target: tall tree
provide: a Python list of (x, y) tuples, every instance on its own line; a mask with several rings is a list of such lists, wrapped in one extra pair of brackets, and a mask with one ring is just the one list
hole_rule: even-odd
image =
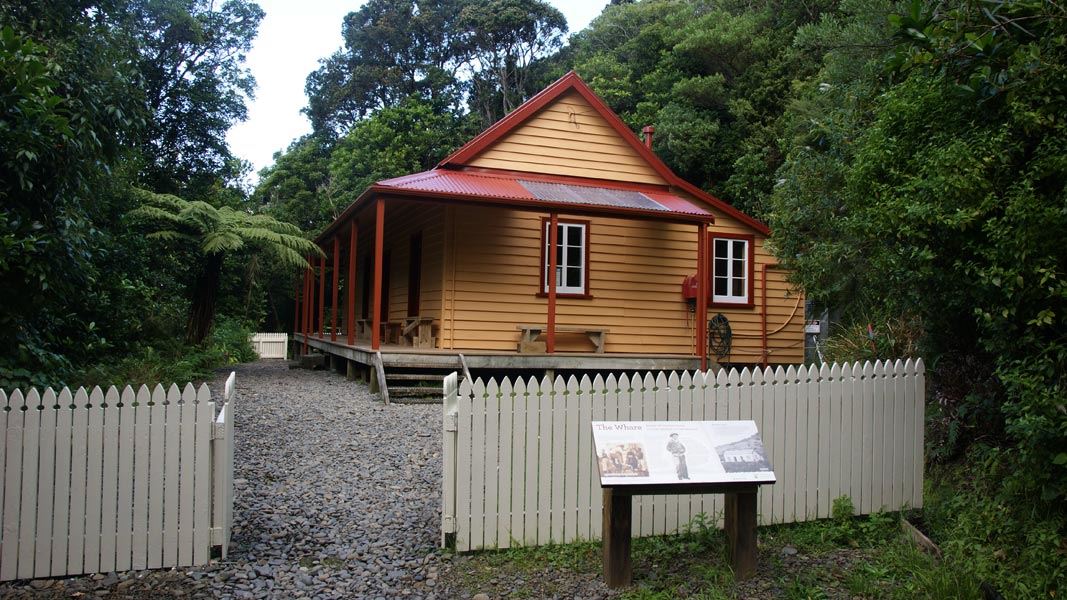
[(488, 126), (521, 104), (528, 96), (532, 65), (560, 48), (568, 26), (562, 13), (542, 0), (482, 0), (467, 3), (460, 14), (459, 25), (462, 32), (463, 46), (469, 54), (466, 58), (469, 74), (471, 109), (481, 115), (483, 128)]
[(224, 143), (225, 129), (243, 114), (243, 98), (252, 83), (240, 63), (262, 14), (254, 4), (241, 0), (221, 4), (187, 0), (42, 0), (35, 2), (0, 1), (0, 157), (5, 175), (0, 180), (0, 285), (6, 292), (0, 300), (0, 385), (54, 384), (108, 352), (127, 352), (153, 335), (164, 335), (168, 328), (159, 322), (185, 311), (173, 291), (187, 274), (184, 263), (152, 251), (139, 236), (130, 233), (122, 216), (138, 202), (128, 190), (132, 184), (173, 191), (208, 190), (239, 172)]
[(411, 97), (397, 106), (381, 110), (356, 125), (336, 146), (330, 157), (330, 186), (338, 203), (333, 209), (339, 213), (372, 183), (381, 179), (399, 176), (430, 168), (462, 143), (471, 132), (466, 125), (468, 121), (453, 113), (438, 114), (430, 104), (417, 97)]
[(310, 101), (306, 110), (317, 134), (338, 136), (375, 110), (396, 106), (413, 95), (421, 96), (440, 113), (461, 110), (471, 97), (487, 118), (496, 119), (525, 99), (531, 63), (559, 47), (567, 27), (562, 14), (542, 0), (373, 0), (345, 17), (343, 28), (345, 47), (327, 59), (307, 78), (306, 91)]
[(233, 159), (224, 136), (231, 125), (246, 118), (245, 98), (254, 98), (255, 82), (244, 62), (264, 14), (258, 5), (248, 0), (226, 0), (220, 4), (212, 0), (130, 0), (122, 16), (120, 27), (136, 44), (138, 69), (146, 103), (152, 114), (144, 131), (145, 185), (160, 191), (176, 192), (186, 187), (211, 185), (216, 175), (226, 170)]
[(323, 61), (319, 68), (308, 76), (306, 87), (309, 103), (306, 111), (316, 131), (324, 134), (344, 132), (359, 119), (378, 109), (395, 105), (415, 93), (428, 99), (442, 110), (458, 107), (462, 97), (458, 76), (465, 54), (461, 46), (456, 21), (466, 0), (372, 0), (358, 10), (345, 16), (342, 28), (344, 48)]
[(315, 232), (330, 222), (336, 213), (333, 207), (337, 204), (331, 196), (329, 162), (333, 146), (323, 136), (310, 134), (293, 141), (285, 151), (275, 153), (273, 164), (261, 171), (259, 182), (251, 196), (251, 202), (278, 219), (297, 225), (305, 232)]

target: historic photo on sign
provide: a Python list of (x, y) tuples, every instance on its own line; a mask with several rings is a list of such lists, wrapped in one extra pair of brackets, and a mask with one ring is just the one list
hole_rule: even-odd
[(624, 443), (609, 446), (600, 452), (598, 457), (600, 472), (615, 477), (648, 477), (649, 473), (644, 447), (638, 443)]
[(753, 421), (696, 421), (658, 422), (592, 422), (597, 461), (603, 486), (680, 483), (773, 482), (775, 477)]

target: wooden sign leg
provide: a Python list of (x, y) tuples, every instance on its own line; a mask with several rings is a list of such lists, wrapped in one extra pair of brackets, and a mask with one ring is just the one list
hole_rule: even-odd
[(605, 583), (610, 589), (628, 586), (632, 583), (631, 537), (632, 496), (627, 494), (614, 494), (612, 488), (603, 488), (603, 563)]
[(724, 528), (727, 535), (732, 566), (736, 580), (743, 580), (754, 574), (757, 562), (756, 513), (756, 489), (749, 491), (730, 493), (725, 494)]

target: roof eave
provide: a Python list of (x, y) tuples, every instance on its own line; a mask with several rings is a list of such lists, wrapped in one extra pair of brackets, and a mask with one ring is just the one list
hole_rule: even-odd
[(660, 221), (698, 223), (714, 223), (714, 216), (710, 214), (701, 215), (671, 211), (660, 211), (591, 204), (551, 202), (533, 198), (527, 199), (507, 198), (451, 192), (431, 192), (423, 190), (413, 190), (375, 185), (370, 188), (375, 194), (384, 196), (389, 195), (415, 199), (459, 201), (472, 204), (490, 205), (504, 208), (533, 209), (544, 211), (554, 211), (572, 214), (597, 215), (622, 218), (637, 218)]

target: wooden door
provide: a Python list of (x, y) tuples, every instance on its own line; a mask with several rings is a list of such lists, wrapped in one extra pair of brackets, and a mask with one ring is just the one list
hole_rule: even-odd
[(411, 236), (410, 243), (408, 279), (408, 295), (407, 316), (418, 316), (420, 311), (422, 247), (422, 233), (421, 231)]
[(381, 309), (380, 318), (382, 323), (387, 323), (389, 319), (390, 280), (390, 250), (385, 250), (383, 254), (382, 269)]
[[(374, 283), (373, 258), (368, 256), (364, 259), (363, 272), (362, 304), (361, 311), (362, 319), (371, 319), (372, 292)], [(389, 309), (389, 284), (390, 262), (390, 253), (387, 249), (383, 254), (382, 269), (381, 308), (380, 316), (383, 323), (388, 321)]]

